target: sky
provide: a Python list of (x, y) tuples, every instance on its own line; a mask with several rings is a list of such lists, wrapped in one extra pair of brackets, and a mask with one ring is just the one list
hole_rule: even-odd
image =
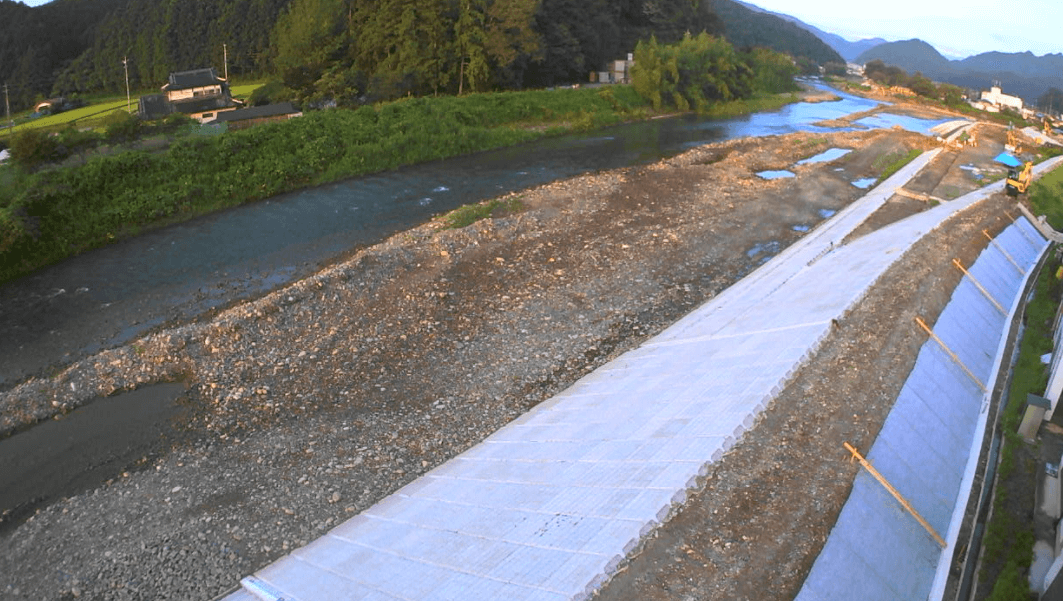
[(806, 23), (853, 41), (865, 38), (879, 37), (892, 41), (917, 38), (929, 43), (948, 58), (959, 58), (990, 51), (1011, 52), (1032, 52), (1037, 55), (1063, 52), (1063, 37), (1059, 34), (1063, 21), (1063, 3), (1057, 0), (893, 0), (874, 2), (859, 0), (745, 0), (750, 3), (773, 12), (791, 15)]
[[(871, 2), (860, 0), (752, 0), (751, 3), (773, 12), (791, 15), (811, 25), (853, 41), (864, 38), (879, 37), (894, 41), (918, 38), (929, 43), (949, 58), (960, 58), (988, 51), (1013, 52), (1029, 51), (1037, 55), (1063, 52), (1063, 38), (1060, 34), (1060, 26), (1063, 22), (1063, 8), (1059, 0), (894, 0)], [(43, 4), (47, 0), (22, 0), (32, 6)]]

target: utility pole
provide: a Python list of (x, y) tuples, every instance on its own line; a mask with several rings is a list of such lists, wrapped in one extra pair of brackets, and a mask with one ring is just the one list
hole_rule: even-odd
[(223, 48), (224, 76), (226, 81), (228, 81), (227, 60), (227, 44), (223, 43)]
[(131, 114), (131, 105), (129, 84), (128, 73), (128, 61), (127, 57), (123, 57), (123, 63), (125, 70), (125, 80), (127, 91), (127, 112)]
[(9, 123), (9, 128), (13, 128), (14, 125), (12, 119), (11, 121), (9, 98), (9, 85), (6, 83), (4, 84), (5, 98), (6, 115)]

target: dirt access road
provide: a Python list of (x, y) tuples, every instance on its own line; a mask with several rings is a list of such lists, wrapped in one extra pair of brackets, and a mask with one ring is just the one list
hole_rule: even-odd
[[(159, 381), (185, 380), (190, 418), (172, 426), (182, 436), (103, 483), (8, 509), (0, 539), (0, 597), (7, 599), (210, 599), (233, 588), (241, 577), (317, 536), (468, 447), (599, 365), (638, 344), (733, 283), (863, 193), (849, 182), (878, 175), (889, 156), (936, 145), (928, 138), (897, 130), (743, 139), (702, 147), (657, 164), (578, 177), (506, 197), (509, 212), (456, 231), (428, 224), (398, 235), (302, 282), (199, 323), (161, 332), (80, 362), (51, 378), (36, 379), (0, 395), (0, 432), (65, 412), (95, 396)], [(693, 598), (766, 598), (764, 582), (777, 583), (780, 599), (801, 582), (854, 473), (846, 462), (832, 462), (843, 433), (860, 446), (870, 441), (895, 387), (900, 388), (919, 340), (906, 315), (917, 312), (932, 320), (957, 281), (945, 262), (924, 261), (886, 282), (787, 391), (758, 427), (716, 469), (703, 491), (690, 507), (656, 536), (668, 546), (646, 548), (601, 596), (681, 599), (675, 591), (688, 590)], [(972, 231), (1003, 228), (1003, 198), (988, 203), (928, 243), (933, 257), (969, 259), (985, 244)], [(933, 189), (956, 174), (957, 194), (981, 185), (955, 166), (993, 155), (988, 131), (981, 147), (936, 159), (924, 187)], [(871, 220), (874, 228), (923, 208), (896, 198)], [(853, 149), (835, 162), (794, 166), (795, 162), (833, 147)], [(796, 178), (765, 181), (755, 172), (793, 168)], [(854, 411), (849, 401), (858, 394), (871, 395)]]

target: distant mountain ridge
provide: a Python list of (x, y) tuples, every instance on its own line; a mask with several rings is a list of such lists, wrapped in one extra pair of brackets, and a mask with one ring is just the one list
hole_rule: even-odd
[(772, 15), (787, 21), (813, 34), (839, 54), (847, 62), (851, 62), (862, 53), (874, 47), (887, 42), (887, 40), (880, 38), (863, 39), (858, 41), (849, 41), (837, 34), (826, 32), (789, 15), (766, 10), (758, 6), (739, 0), (733, 0), (738, 4), (752, 11)]
[(1030, 52), (1016, 53), (987, 52), (960, 60), (950, 61), (929, 44), (921, 40), (915, 39), (882, 44), (866, 51), (856, 58), (855, 62), (863, 64), (876, 59), (904, 70), (911, 74), (918, 72), (936, 81), (955, 84), (964, 88), (985, 90), (998, 81), (1006, 93), (1017, 95), (1032, 104), (1051, 87), (1063, 89), (1063, 54), (1049, 54), (1039, 57)]
[(762, 46), (797, 57), (805, 57), (820, 65), (830, 62), (844, 62), (844, 58), (832, 47), (806, 28), (792, 21), (792, 17), (772, 13), (738, 0), (714, 0), (712, 4), (714, 10), (724, 27), (724, 36), (736, 47)]
[(889, 42), (880, 38), (867, 39), (851, 42), (834, 33), (826, 32), (791, 16), (766, 10), (741, 0), (716, 0), (717, 7), (725, 2), (739, 5), (753, 12), (775, 16), (809, 32), (828, 45), (848, 62), (862, 64), (877, 59), (913, 74), (919, 72), (936, 81), (954, 84), (968, 89), (987, 89), (995, 82), (1000, 82), (1005, 92), (1022, 97), (1028, 103), (1033, 103), (1051, 87), (1063, 89), (1063, 54), (1049, 54), (1039, 57), (1030, 52), (1016, 53), (988, 52), (958, 60), (950, 60), (929, 44), (919, 39)]

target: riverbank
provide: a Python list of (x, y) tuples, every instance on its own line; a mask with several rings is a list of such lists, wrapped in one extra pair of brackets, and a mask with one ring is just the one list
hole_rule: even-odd
[[(281, 193), (414, 164), (499, 148), (575, 131), (592, 131), (620, 123), (649, 119), (657, 114), (628, 86), (606, 86), (594, 88), (479, 94), (457, 97), (416, 98), (355, 110), (318, 111), (290, 121), (216, 136), (188, 136), (153, 150), (133, 148), (124, 152), (91, 158), (84, 165), (54, 168), (29, 176), (11, 166), (1, 166), (0, 211), (0, 284), (89, 249), (105, 246), (156, 228), (182, 222), (240, 204), (262, 200)], [(713, 110), (727, 116), (776, 109), (799, 98), (783, 93), (715, 105)]]
[[(0, 396), (4, 429), (66, 411), (98, 394), (168, 379), (185, 379), (190, 385), (185, 441), (89, 490), (39, 506), (28, 520), (2, 536), (0, 591), (12, 599), (68, 598), (74, 594), (103, 599), (210, 598), (292, 547), (305, 542), (464, 449), (598, 365), (632, 347), (733, 283), (825, 218), (863, 194), (851, 181), (878, 175), (874, 165), (883, 156), (932, 145), (927, 138), (906, 132), (874, 131), (742, 139), (705, 146), (652, 165), (588, 175), (506, 196), (506, 203), (518, 199), (521, 211), (452, 230), (433, 223), (414, 228), (293, 286), (223, 312), (209, 322), (170, 329), (79, 362), (50, 378), (37, 378)], [(853, 150), (831, 164), (794, 164), (833, 146)], [(794, 169), (797, 178), (768, 181), (755, 176), (758, 170)], [(919, 208), (892, 207), (887, 221)]]

